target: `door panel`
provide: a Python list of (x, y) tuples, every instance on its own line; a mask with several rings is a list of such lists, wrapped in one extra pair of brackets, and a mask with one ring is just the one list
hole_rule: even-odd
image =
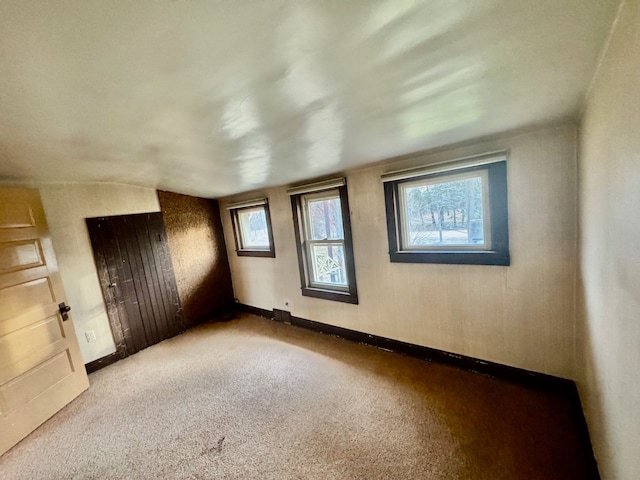
[[(170, 310), (165, 310), (163, 290), (160, 287), (160, 281), (157, 268), (154, 253), (151, 247), (151, 242), (148, 222), (136, 222), (130, 225), (131, 229), (132, 238), (131, 242), (139, 247), (140, 254), (139, 259), (139, 275), (148, 309), (152, 312), (153, 317), (157, 320), (150, 325), (150, 330), (155, 343), (169, 337), (173, 333), (170, 328), (169, 317), (173, 312)], [(163, 277), (161, 269), (160, 271), (160, 277)]]
[[(22, 370), (15, 369), (15, 366), (19, 364), (23, 359), (33, 355), (35, 353), (45, 350), (49, 345), (54, 344), (64, 339), (64, 332), (57, 316), (53, 316), (26, 328), (22, 328), (0, 338), (0, 364), (2, 369), (13, 366), (13, 377), (23, 373), (27, 370), (36, 366), (26, 364), (26, 369)], [(20, 353), (16, 354), (12, 350), (16, 350)], [(3, 380), (0, 375), (0, 382)]]
[(132, 219), (122, 217), (115, 220), (119, 232), (123, 234), (119, 240), (122, 246), (121, 250), (126, 261), (127, 269), (128, 274), (122, 286), (127, 289), (131, 290), (130, 298), (134, 299), (134, 303), (140, 311), (141, 329), (145, 347), (159, 342), (160, 338), (158, 334), (156, 322), (161, 320), (155, 317), (146, 279), (146, 273), (142, 261), (143, 250), (139, 248), (136, 236)]
[(45, 218), (37, 190), (8, 188), (0, 188), (0, 454), (5, 452), (72, 400), (89, 386), (87, 377), (71, 319), (63, 322), (57, 305), (65, 299)]
[(161, 213), (143, 214), (86, 219), (94, 252), (94, 256), (116, 344), (121, 357), (129, 355), (172, 336), (183, 330), (181, 310)]
[(92, 245), (98, 274), (116, 347), (120, 357), (124, 358), (128, 353), (137, 351), (144, 347), (136, 348), (133, 344), (134, 339), (131, 333), (130, 321), (135, 323), (136, 319), (132, 316), (137, 312), (132, 312), (131, 318), (124, 309), (131, 302), (124, 296), (128, 294), (128, 290), (119, 291), (117, 283), (122, 283), (124, 277), (122, 259), (115, 234), (112, 230), (112, 222), (102, 222), (98, 219), (87, 219), (87, 224)]
[(2, 202), (0, 205), (0, 229), (12, 230), (21, 228), (36, 227), (37, 224), (33, 209), (33, 191), (28, 189), (4, 189), (7, 193), (2, 198)]
[(0, 304), (3, 308), (0, 312), (0, 321), (10, 318), (34, 305), (39, 305), (54, 302), (54, 294), (48, 277), (38, 278), (15, 285), (4, 288), (0, 290)]
[(12, 242), (0, 245), (0, 274), (7, 273), (33, 267), (45, 265), (39, 239), (31, 239), (18, 242)]
[(67, 350), (65, 350), (41, 363), (38, 368), (33, 369), (5, 384), (0, 387), (0, 394), (6, 401), (5, 410), (0, 411), (0, 414), (9, 414), (19, 409), (24, 405), (36, 398), (42, 391), (47, 389), (73, 374), (73, 366)]

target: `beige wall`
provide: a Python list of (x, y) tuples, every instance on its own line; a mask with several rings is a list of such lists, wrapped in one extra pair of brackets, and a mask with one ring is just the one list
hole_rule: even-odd
[(581, 126), (579, 172), (580, 233), (581, 263), (578, 341), (580, 370), (578, 385), (589, 426), (595, 454), (603, 479), (640, 479), (640, 449), (638, 445), (640, 428), (640, 288), (640, 1), (627, 1), (624, 5), (588, 102)]
[[(70, 184), (43, 185), (39, 188), (67, 298), (72, 308), (71, 312), (83, 359), (87, 363), (116, 351), (96, 270), (85, 218), (159, 211), (158, 199), (155, 190), (119, 184), (98, 183), (86, 184)], [(97, 338), (95, 342), (88, 343), (83, 333), (93, 329)]]
[[(235, 252), (230, 217), (224, 207), (227, 202), (251, 197), (247, 194), (221, 200), (221, 208), (235, 296), (242, 303), (266, 309), (278, 308), (292, 311), (293, 315), (338, 326), (569, 378), (574, 377), (575, 278), (576, 260), (576, 131), (575, 126), (564, 126), (490, 141), (462, 148), (430, 154), (419, 159), (397, 161), (387, 167), (379, 165), (347, 173), (357, 280), (360, 305), (352, 305), (301, 296), (290, 201), (284, 187), (267, 190), (271, 208), (276, 258), (238, 257)], [(389, 263), (383, 190), (379, 175), (387, 170), (499, 150), (510, 149), (508, 166), (509, 220), (512, 263), (511, 267)]]

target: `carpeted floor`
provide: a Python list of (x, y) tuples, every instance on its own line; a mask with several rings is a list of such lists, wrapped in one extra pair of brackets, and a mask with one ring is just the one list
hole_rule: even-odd
[(91, 388), (0, 459), (0, 478), (7, 479), (311, 479), (587, 479), (586, 463), (568, 402), (552, 394), (539, 392), (491, 378), (373, 348), (248, 315), (227, 323), (205, 324), (90, 375)]

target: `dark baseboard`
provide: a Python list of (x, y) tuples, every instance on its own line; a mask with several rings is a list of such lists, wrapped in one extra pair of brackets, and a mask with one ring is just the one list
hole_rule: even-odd
[(210, 322), (227, 321), (231, 320), (236, 317), (237, 312), (237, 308), (235, 303), (230, 304), (222, 306), (213, 310), (206, 315), (200, 318), (194, 326), (200, 324)]
[(588, 452), (588, 456), (587, 460), (590, 474), (589, 480), (601, 480), (597, 463), (594, 455), (587, 422), (584, 413), (576, 384), (572, 380), (570, 389), (567, 393), (567, 397), (571, 405), (575, 424), (577, 428), (584, 452)]
[(272, 319), (274, 318), (274, 310), (268, 310), (239, 303), (236, 303), (237, 310), (242, 312), (249, 313), (254, 315)]
[(238, 311), (249, 313), (318, 332), (333, 335), (351, 341), (365, 344), (430, 361), (505, 380), (512, 383), (540, 390), (554, 392), (565, 396), (571, 404), (575, 422), (578, 429), (585, 452), (589, 452), (589, 470), (594, 473), (589, 478), (596, 480), (600, 479), (596, 462), (593, 452), (587, 425), (583, 412), (578, 392), (574, 381), (567, 379), (449, 352), (365, 333), (293, 316), (287, 311), (277, 309), (269, 310), (237, 303)]
[(274, 309), (270, 318), (314, 331), (337, 336), (354, 342), (366, 344), (429, 361), (435, 362), (502, 379), (515, 383), (543, 390), (559, 391), (569, 393), (574, 387), (574, 382), (566, 379), (480, 359), (396, 340), (296, 317), (285, 311)]
[(88, 374), (92, 373), (100, 369), (112, 364), (116, 362), (121, 359), (117, 351), (105, 356), (93, 361), (86, 364), (85, 365), (86, 370)]

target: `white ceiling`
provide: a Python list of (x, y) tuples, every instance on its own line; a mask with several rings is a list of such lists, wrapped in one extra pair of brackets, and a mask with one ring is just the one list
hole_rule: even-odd
[(366, 163), (522, 127), (576, 118), (595, 70), (598, 57), (615, 14), (619, 0), (281, 0), (260, 1), (150, 0), (1, 0), (0, 5), (0, 181), (111, 181), (154, 187), (201, 196), (214, 197), (323, 175)]

